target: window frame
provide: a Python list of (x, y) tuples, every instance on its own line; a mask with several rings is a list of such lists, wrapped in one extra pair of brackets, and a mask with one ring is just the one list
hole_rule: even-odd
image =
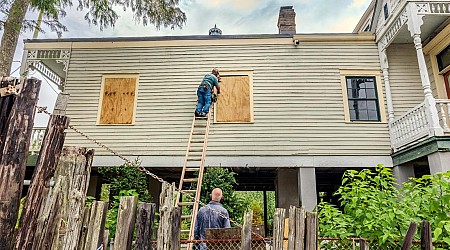
[(446, 73), (450, 68), (450, 64), (446, 65), (443, 65), (442, 56), (444, 52), (449, 53), (450, 53), (450, 43), (448, 46), (441, 51), (436, 55), (436, 59), (438, 64), (438, 71), (442, 73)]
[(425, 55), (429, 56), (430, 61), (434, 79), (434, 83), (436, 88), (437, 93), (435, 97), (439, 99), (448, 99), (448, 92), (445, 87), (444, 74), (450, 70), (450, 65), (442, 70), (439, 70), (438, 60), (437, 55), (441, 53), (444, 49), (450, 46), (450, 23), (444, 29), (437, 34), (423, 49)]
[[(237, 122), (221, 122), (217, 121), (217, 103), (214, 103), (214, 118), (213, 123), (218, 124), (250, 124), (254, 123), (254, 115), (253, 94), (253, 73), (254, 71), (250, 69), (234, 70), (222, 70), (221, 68), (220, 72), (220, 76), (222, 77), (233, 76), (248, 76), (249, 80), (249, 97), (250, 105), (249, 103), (250, 121), (248, 122), (239, 121)], [(220, 95), (217, 97), (220, 98)], [(219, 85), (220, 87), (220, 82)]]
[[(98, 126), (131, 126), (135, 125), (135, 118), (136, 120), (138, 94), (139, 80), (139, 73), (104, 73), (102, 75), (99, 101), (96, 124)], [(135, 78), (135, 88), (134, 105), (133, 109), (132, 122), (129, 124), (106, 124), (100, 123), (102, 109), (104, 92), (105, 86), (105, 80), (111, 78)]]
[[(357, 124), (367, 124), (374, 123), (378, 124), (383, 123), (387, 123), (382, 83), (381, 78), (381, 73), (379, 69), (340, 69), (340, 73), (341, 87), (343, 97), (344, 119), (346, 123)], [(379, 121), (366, 120), (356, 120), (352, 121), (350, 118), (349, 100), (347, 92), (347, 77), (373, 77), (375, 81), (375, 87), (378, 107)]]

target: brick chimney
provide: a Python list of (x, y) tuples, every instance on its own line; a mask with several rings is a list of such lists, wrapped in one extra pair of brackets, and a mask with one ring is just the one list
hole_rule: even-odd
[(279, 34), (296, 34), (295, 11), (294, 12), (293, 6), (281, 6), (280, 9), (278, 21), (278, 26)]

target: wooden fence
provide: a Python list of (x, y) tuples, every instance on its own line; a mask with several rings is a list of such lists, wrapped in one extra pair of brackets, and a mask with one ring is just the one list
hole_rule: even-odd
[[(276, 250), (318, 250), (318, 219), (316, 213), (305, 212), (303, 208), (290, 207), (288, 211), (282, 208), (277, 208), (274, 215), (273, 238), (265, 240), (259, 228), (252, 225), (252, 211), (245, 213), (243, 226), (239, 228), (207, 231), (207, 240), (203, 242), (180, 240), (181, 226), (181, 208), (175, 206), (175, 185), (163, 182), (160, 196), (159, 225), (155, 229), (156, 205), (151, 203), (137, 203), (137, 197), (121, 197), (118, 213), (115, 239), (108, 239), (108, 232), (105, 228), (106, 215), (109, 205), (108, 201), (95, 201), (86, 207), (86, 197), (94, 151), (85, 148), (69, 147), (63, 148), (65, 133), (69, 120), (64, 111), (68, 96), (64, 94), (59, 95), (43, 139), (32, 180), (22, 212), (18, 229), (14, 230), (19, 212), (19, 204), (30, 141), (37, 97), (41, 83), (36, 79), (29, 79), (24, 82), (22, 94), (14, 100), (0, 99), (1, 119), (9, 124), (0, 128), (0, 170), (0, 250), (14, 249), (79, 250), (95, 250), (106, 249), (110, 246), (117, 250), (127, 250), (133, 248), (139, 250), (178, 250), (190, 244), (208, 243), (214, 250), (251, 250), (271, 249)], [(428, 222), (423, 222), (422, 227), (422, 236), (421, 249), (432, 250), (431, 229)], [(417, 228), (413, 223), (403, 242), (402, 250), (409, 250)], [(360, 250), (366, 250), (368, 245), (364, 239), (358, 239)], [(151, 239), (157, 229), (156, 242)], [(5, 116), (6, 110), (11, 113)], [(52, 178), (54, 185), (50, 185)]]

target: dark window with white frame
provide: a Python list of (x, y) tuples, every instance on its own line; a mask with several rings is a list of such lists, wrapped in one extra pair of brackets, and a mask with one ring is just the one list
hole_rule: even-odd
[(437, 58), (439, 71), (442, 71), (449, 66), (450, 66), (450, 46), (449, 46), (446, 48), (441, 52), (437, 55)]
[(369, 121), (377, 122), (381, 121), (380, 116), (380, 111), (377, 91), (376, 86), (376, 78), (371, 76), (346, 76), (346, 85), (350, 118), (350, 121)]
[(388, 4), (386, 3), (383, 8), (384, 12), (384, 16), (385, 20), (389, 17), (389, 11)]

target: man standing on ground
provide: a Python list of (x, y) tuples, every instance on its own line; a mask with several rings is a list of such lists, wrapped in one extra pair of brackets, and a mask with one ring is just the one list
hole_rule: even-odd
[[(220, 204), (220, 201), (223, 197), (221, 188), (215, 188), (210, 195), (211, 199), (207, 206), (200, 208), (197, 215), (196, 219), (194, 235), (195, 239), (199, 240), (203, 240), (206, 238), (206, 234), (205, 230), (208, 228), (227, 228), (231, 227), (230, 224), (228, 211)], [(203, 250), (207, 248), (205, 243), (201, 243), (199, 247), (198, 245), (195, 249)], [(222, 215), (226, 216), (227, 218), (221, 217), (216, 211), (219, 211)], [(215, 211), (212, 211), (213, 208)], [(209, 207), (212, 209), (207, 208)]]
[(210, 74), (206, 74), (203, 79), (197, 91), (198, 103), (195, 112), (195, 116), (207, 116), (211, 103), (211, 98), (213, 91), (214, 93), (214, 88), (215, 86), (217, 90), (217, 94), (220, 94), (220, 88), (219, 86), (220, 78), (218, 69), (214, 68)]

